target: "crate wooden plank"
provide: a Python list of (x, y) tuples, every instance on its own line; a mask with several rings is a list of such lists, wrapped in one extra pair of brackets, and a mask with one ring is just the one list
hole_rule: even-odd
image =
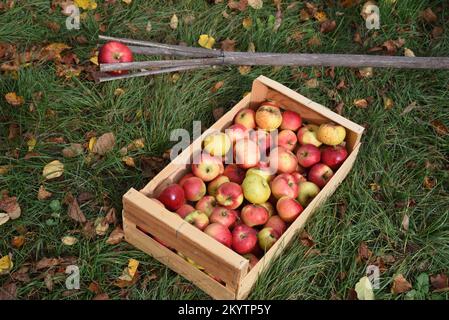
[(227, 288), (203, 272), (193, 266), (181, 257), (156, 241), (135, 227), (137, 226), (126, 218), (126, 211), (123, 214), (123, 225), (125, 233), (125, 240), (137, 248), (145, 252), (168, 267), (172, 270), (190, 281), (215, 299), (235, 299), (235, 292)]
[(177, 215), (160, 206), (141, 193), (134, 189), (132, 189), (123, 196), (123, 206), (126, 213), (127, 211), (127, 218), (138, 226), (152, 234), (187, 256), (197, 263), (202, 266), (210, 273), (218, 276), (231, 287), (236, 288), (248, 269), (248, 260), (238, 254), (212, 238), (200, 230), (186, 222)]
[(303, 228), (309, 218), (320, 205), (334, 193), (336, 189), (344, 179), (351, 169), (354, 163), (360, 148), (360, 143), (349, 156), (327, 184), (312, 201), (298, 218), (293, 222), (282, 236), (247, 275), (244, 279), (237, 293), (237, 299), (243, 299), (247, 297), (250, 291), (255, 284), (259, 275), (265, 271), (270, 266), (273, 261)]

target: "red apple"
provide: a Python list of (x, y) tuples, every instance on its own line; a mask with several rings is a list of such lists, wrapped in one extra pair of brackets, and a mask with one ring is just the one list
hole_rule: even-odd
[(251, 253), (258, 241), (257, 236), (257, 231), (249, 226), (242, 224), (236, 226), (232, 232), (232, 249), (240, 254), (246, 254)]
[(294, 111), (286, 110), (286, 111), (282, 113), (282, 122), (280, 128), (282, 129), (286, 129), (290, 130), (295, 131), (301, 127), (302, 123), (302, 119), (300, 115)]
[(278, 199), (284, 196), (288, 196), (294, 198), (298, 196), (298, 184), (295, 180), (293, 176), (293, 175), (285, 173), (277, 176), (276, 177), (271, 183), (271, 190), (274, 197)]
[(259, 204), (259, 205), (263, 207), (268, 211), (269, 217), (273, 216), (274, 214), (275, 216), (275, 210), (273, 206), (270, 202), (266, 202)]
[(289, 197), (283, 197), (278, 200), (278, 201), (276, 205), (276, 208), (280, 218), (284, 221), (289, 223), (294, 221), (301, 213), (303, 210), (303, 208), (299, 202), (293, 198)]
[(230, 182), (226, 182), (217, 189), (217, 193), (216, 198), (218, 203), (223, 206), (229, 209), (235, 209), (239, 207), (242, 203), (244, 198), (243, 193), (242, 187), (236, 183)]
[(279, 235), (280, 236), (284, 233), (287, 228), (287, 226), (286, 224), (279, 215), (275, 215), (271, 217), (270, 217), (266, 224), (265, 223), (264, 228), (266, 227), (270, 227), (274, 229)]
[(195, 210), (187, 215), (184, 219), (184, 220), (198, 228), (198, 229), (203, 230), (209, 225), (209, 220), (208, 216), (204, 213), (198, 210)]
[(188, 178), (196, 176), (192, 173), (190, 172), (188, 173), (187, 173), (182, 177), (181, 178), (178, 183), (180, 185), (182, 185), (184, 180), (186, 180)]
[(325, 146), (321, 151), (321, 161), (332, 169), (335, 170), (342, 164), (349, 154), (344, 146)]
[(297, 159), (295, 155), (290, 151), (282, 147), (277, 147), (271, 151), (269, 158), (270, 164), (270, 169), (275, 170), (280, 173), (291, 173), (296, 171), (297, 165)]
[(211, 196), (205, 196), (197, 202), (195, 208), (203, 212), (207, 215), (210, 216), (212, 213), (213, 209), (217, 204), (215, 197)]
[(177, 184), (172, 184), (168, 186), (159, 194), (158, 200), (162, 202), (167, 209), (171, 211), (175, 211), (181, 207), (185, 202), (185, 197), (183, 188)]
[(229, 229), (221, 224), (219, 223), (211, 223), (213, 224), (209, 224), (205, 229), (204, 232), (219, 242), (223, 244), (228, 247), (231, 247), (232, 243), (232, 235)]
[(243, 223), (250, 227), (252, 227), (265, 224), (268, 220), (269, 219), (269, 215), (268, 211), (264, 207), (259, 205), (250, 204), (245, 206), (244, 206), (241, 211), (241, 219)]
[(240, 124), (247, 128), (248, 129), (253, 129), (256, 127), (255, 116), (255, 111), (251, 109), (247, 108), (243, 109), (238, 112), (234, 119), (234, 123), (236, 124)]
[(264, 152), (271, 147), (271, 136), (269, 132), (264, 130), (251, 130), (249, 133), (249, 137), (251, 141), (255, 142), (259, 148), (260, 152)]
[(223, 175), (228, 177), (230, 181), (241, 185), (245, 177), (245, 170), (241, 168), (235, 164), (230, 164), (225, 167)]
[(324, 164), (320, 163), (318, 163), (311, 167), (311, 168), (308, 174), (308, 179), (311, 183), (312, 182), (318, 186), (318, 187), (323, 188), (332, 177), (333, 173), (332, 169), (328, 166)]
[(219, 223), (225, 226), (230, 229), (233, 227), (237, 219), (238, 215), (238, 214), (235, 210), (224, 208), (226, 207), (215, 207), (209, 219), (211, 223)]
[(188, 214), (196, 210), (195, 209), (195, 208), (188, 204), (183, 204), (181, 207), (176, 210), (176, 212), (180, 217), (184, 219)]
[(223, 175), (220, 175), (209, 183), (207, 189), (209, 195), (216, 196), (217, 192), (219, 186), (223, 184), (223, 183), (230, 182), (230, 180), (227, 176)]
[(225, 132), (229, 137), (232, 143), (234, 143), (237, 141), (246, 137), (248, 137), (248, 129), (244, 125), (235, 123), (237, 124), (234, 124), (230, 126), (230, 127), (225, 130)]
[(280, 237), (278, 233), (272, 228), (271, 227), (267, 227), (258, 232), (258, 242), (261, 249), (265, 251), (265, 252), (269, 250), (279, 238)]
[(224, 169), (223, 164), (221, 160), (208, 154), (202, 154), (199, 159), (199, 163), (192, 164), (192, 173), (201, 179), (206, 182), (210, 181), (214, 179), (218, 176), (223, 173)]
[[(105, 44), (100, 48), (98, 58), (98, 62), (104, 64), (124, 62), (133, 62), (133, 56), (132, 52), (128, 46), (119, 42), (114, 41), (110, 41)], [(124, 70), (119, 70), (117, 71), (112, 71), (107, 73), (114, 75), (126, 74), (128, 72)]]
[(206, 193), (206, 186), (204, 182), (199, 178), (195, 176), (194, 177), (190, 177), (183, 180), (182, 185), (180, 182), (180, 184), (184, 191), (185, 197), (188, 201), (192, 201), (195, 202), (201, 199)]
[(298, 148), (296, 155), (298, 160), (299, 165), (306, 168), (310, 167), (319, 162), (320, 162), (321, 154), (319, 149), (315, 146), (311, 144), (304, 144)]
[(297, 172), (294, 172), (290, 175), (292, 175), (295, 182), (295, 183), (299, 185), (299, 183), (307, 181), (306, 179), (301, 173)]
[(259, 148), (256, 143), (246, 138), (240, 140), (235, 143), (234, 152), (235, 150), (235, 160), (236, 164), (245, 169), (252, 168), (250, 167), (255, 167), (258, 163), (260, 159), (260, 152)]
[(297, 144), (297, 139), (296, 135), (293, 131), (289, 130), (282, 130), (278, 135), (278, 146), (284, 147), (286, 149), (292, 151), (295, 147)]
[[(250, 253), (244, 255), (242, 256), (249, 260), (249, 268), (250, 270), (257, 264), (259, 260), (254, 254)], [(256, 246), (257, 248), (257, 245)]]

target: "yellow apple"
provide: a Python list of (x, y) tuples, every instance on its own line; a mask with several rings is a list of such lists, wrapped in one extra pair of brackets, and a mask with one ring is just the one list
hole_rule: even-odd
[(260, 176), (266, 180), (268, 182), (272, 181), (273, 175), (270, 173), (269, 168), (265, 169), (258, 168), (254, 167), (255, 168), (251, 168), (246, 172), (246, 176), (248, 176), (252, 174), (255, 174)]
[(344, 127), (342, 126), (331, 123), (327, 123), (325, 124), (321, 124), (318, 130), (317, 135), (318, 140), (327, 145), (329, 145), (333, 146), (341, 144), (344, 140), (346, 136), (346, 131)]
[(245, 199), (254, 204), (261, 204), (267, 202), (271, 194), (271, 190), (267, 181), (259, 175), (255, 174), (251, 174), (246, 176), (242, 184), (243, 191)]
[(321, 141), (317, 139), (317, 133), (319, 129), (320, 128), (316, 125), (312, 124), (307, 124), (299, 129), (297, 133), (297, 137), (298, 141), (301, 145), (310, 144), (315, 145), (313, 146), (319, 147), (322, 143)]
[(229, 150), (231, 146), (231, 142), (229, 138), (225, 133), (221, 132), (216, 132), (218, 133), (213, 133), (205, 137), (204, 142), (203, 141), (204, 146), (204, 150), (208, 153), (213, 156), (224, 156)]

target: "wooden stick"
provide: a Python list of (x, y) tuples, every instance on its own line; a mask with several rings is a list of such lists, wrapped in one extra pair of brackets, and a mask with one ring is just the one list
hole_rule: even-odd
[(138, 54), (150, 55), (175, 56), (183, 57), (196, 58), (200, 58), (215, 57), (218, 55), (206, 55), (202, 53), (183, 52), (171, 49), (163, 48), (141, 47), (143, 46), (129, 46), (129, 47), (133, 53)]
[(183, 66), (168, 68), (163, 68), (158, 70), (154, 70), (138, 72), (121, 75), (113, 76), (99, 76), (96, 80), (96, 82), (104, 82), (114, 80), (131, 78), (144, 76), (160, 74), (180, 71), (184, 71), (193, 69), (197, 69), (211, 67), (208, 65), (197, 65), (195, 66)]
[(120, 63), (104, 64), (100, 64), (100, 71), (105, 72), (121, 70), (130, 70), (152, 68), (172, 67), (181, 66), (196, 66), (211, 65), (215, 65), (219, 64), (223, 62), (223, 58), (207, 58), (203, 59), (198, 59), (176, 60), (162, 60), (146, 61), (132, 62)]

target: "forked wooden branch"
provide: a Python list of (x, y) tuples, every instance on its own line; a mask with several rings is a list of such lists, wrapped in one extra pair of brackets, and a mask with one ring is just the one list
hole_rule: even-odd
[(140, 70), (149, 68), (158, 70), (136, 72), (117, 76), (100, 77), (99, 82), (121, 79), (193, 69), (218, 65), (244, 65), (255, 66), (259, 65), (270, 66), (293, 66), (350, 67), (354, 68), (365, 67), (418, 69), (442, 69), (449, 70), (449, 57), (416, 57), (394, 56), (341, 54), (332, 54), (274, 53), (226, 52), (226, 51), (166, 44), (137, 40), (104, 36), (99, 35), (99, 40), (118, 41), (128, 45), (133, 53), (146, 55), (191, 58), (185, 59), (156, 60), (109, 64), (100, 64), (100, 71), (107, 72), (121, 70)]

